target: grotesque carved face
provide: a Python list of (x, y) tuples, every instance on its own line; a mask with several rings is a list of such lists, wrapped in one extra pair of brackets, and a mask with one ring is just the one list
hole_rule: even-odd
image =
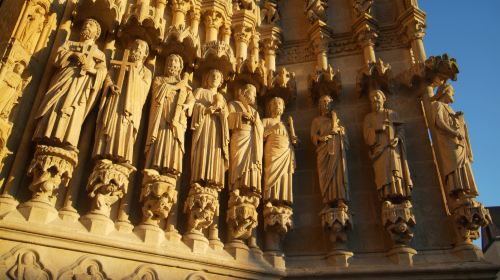
[(375, 91), (370, 92), (370, 101), (372, 108), (375, 112), (379, 112), (383, 110), (384, 108), (384, 103), (386, 99), (384, 94), (383, 92), (379, 90), (375, 90)]
[(209, 71), (207, 79), (207, 86), (210, 88), (217, 88), (221, 85), (222, 81), (222, 73), (219, 71), (214, 69), (210, 71)]
[(94, 20), (86, 20), (83, 24), (83, 25), (80, 32), (80, 36), (83, 41), (89, 40), (93, 40), (97, 39), (98, 30), (99, 28)]
[(149, 51), (149, 48), (146, 42), (142, 40), (136, 39), (138, 40), (135, 40), (131, 49), (130, 60), (134, 62), (139, 61), (144, 61), (148, 55)]
[(331, 97), (327, 95), (323, 95), (320, 99), (319, 102), (319, 107), (320, 113), (321, 115), (325, 115), (329, 112), (330, 106), (330, 105), (332, 101)]
[(166, 68), (167, 72), (167, 76), (171, 77), (172, 76), (179, 76), (182, 67), (181, 62), (178, 56), (173, 54), (168, 57), (167, 62)]
[(282, 99), (280, 98), (274, 98), (271, 100), (271, 104), (270, 108), (271, 112), (270, 112), (272, 117), (275, 117), (280, 116), (283, 114), (284, 110), (284, 103)]

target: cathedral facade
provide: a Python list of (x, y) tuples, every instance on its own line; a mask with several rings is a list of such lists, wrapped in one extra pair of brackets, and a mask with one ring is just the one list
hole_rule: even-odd
[(478, 191), (471, 166), (473, 158), (464, 112), (453, 111), (455, 92), (452, 83), (458, 78), (459, 62), (446, 54), (427, 56), (424, 49), (425, 17), (416, 0), (6, 0), (0, 1), (0, 248), (0, 279), (467, 279), (495, 279), (498, 267), (485, 261), (481, 250), (474, 245), (481, 228), (491, 223), (489, 211), (476, 199)]

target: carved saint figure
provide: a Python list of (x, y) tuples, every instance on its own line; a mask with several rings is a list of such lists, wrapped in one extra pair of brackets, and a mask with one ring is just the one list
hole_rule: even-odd
[(105, 278), (103, 274), (101, 273), (98, 265), (94, 263), (91, 263), (87, 268), (85, 272), (83, 273), (77, 274), (73, 276), (73, 280), (104, 280)]
[(283, 98), (275, 97), (269, 101), (270, 118), (263, 118), (264, 136), (264, 189), (263, 198), (265, 202), (269, 201), (275, 203), (283, 203), (290, 206), (293, 202), (292, 183), (293, 174), (296, 166), (295, 159), (295, 154), (293, 145), (297, 143), (297, 139), (293, 127), (293, 123), (290, 118), (288, 126), (283, 123), (281, 119), (285, 107)]
[(160, 76), (156, 77), (153, 83), (153, 96), (151, 104), (146, 150), (146, 169), (156, 169), (162, 174), (168, 173), (173, 175), (178, 176), (182, 173), (182, 162), (185, 151), (184, 145), (187, 126), (187, 117), (191, 115), (194, 102), (194, 98), (187, 79), (181, 79), (181, 72), (183, 68), (183, 60), (178, 54), (171, 54), (166, 61), (166, 76)]
[(228, 124), (231, 131), (230, 148), (230, 169), (229, 174), (230, 186), (230, 190), (234, 190), (239, 189), (241, 193), (250, 192), (260, 194), (261, 190), (262, 161), (263, 149), (263, 127), (258, 112), (254, 107), (256, 98), (256, 87), (250, 84), (246, 84), (238, 93), (238, 100), (230, 103), (229, 108)]
[(13, 108), (17, 103), (20, 95), (22, 91), (30, 80), (30, 78), (25, 78), (24, 75), (26, 65), (22, 61), (15, 64), (12, 72), (8, 72), (5, 77), (0, 83), (0, 92), (2, 93), (0, 96), (0, 118), (6, 119), (8, 120)]
[[(138, 39), (132, 43), (130, 51), (129, 63), (121, 67), (127, 67), (128, 72), (123, 84), (123, 89), (118, 81), (118, 85), (110, 85), (109, 95), (104, 98), (99, 112), (96, 130), (96, 135), (93, 153), (94, 157), (101, 158), (107, 158), (126, 163), (131, 164), (133, 155), (133, 147), (136, 140), (142, 114), (142, 110), (148, 94), (152, 78), (152, 72), (143, 64), (149, 53), (149, 47), (145, 41)], [(112, 83), (109, 78), (106, 83), (110, 84)]]
[(218, 92), (218, 89), (222, 84), (223, 75), (219, 70), (213, 69), (208, 72), (204, 78), (204, 88), (197, 89), (194, 94), (196, 100), (193, 110), (191, 128), (194, 131), (192, 139), (191, 164), (191, 183), (200, 183), (204, 186), (212, 186), (218, 188), (223, 188), (224, 184), (224, 174), (228, 167), (229, 159), (229, 133), (227, 121), (228, 109), (223, 95)]
[(48, 91), (43, 98), (35, 117), (38, 122), (33, 138), (37, 143), (49, 140), (52, 144), (56, 144), (73, 147), (77, 147), (78, 142), (83, 122), (94, 105), (106, 76), (107, 71), (104, 53), (98, 49), (95, 41), (100, 35), (100, 27), (97, 21), (86, 18), (81, 29), (79, 42), (67, 41), (58, 49), (54, 64), (57, 70), (53, 77)]
[(24, 29), (21, 33), (19, 39), (26, 49), (32, 52), (38, 40), (40, 34), (42, 31), (45, 21), (45, 10), (41, 5), (37, 5), (32, 8), (32, 12), (27, 15), (26, 21)]
[(411, 197), (412, 182), (406, 158), (405, 144), (404, 139), (403, 122), (399, 119), (398, 115), (395, 111), (385, 108), (384, 104), (386, 100), (385, 94), (380, 90), (374, 90), (369, 93), (369, 97), (372, 109), (372, 112), (367, 115), (364, 120), (363, 129), (364, 138), (366, 143), (369, 147), (369, 156), (373, 163), (373, 167), (375, 175), (375, 181), (380, 199), (393, 199), (397, 200)]
[(432, 116), (436, 131), (436, 144), (440, 155), (442, 170), (445, 180), (445, 184), (449, 193), (458, 194), (462, 193), (473, 196), (477, 196), (478, 192), (472, 171), (471, 164), (473, 157), (470, 145), (467, 128), (462, 112), (455, 112), (450, 105), (454, 102), (454, 90), (452, 86), (447, 83), (439, 87), (432, 104)]
[(349, 201), (348, 181), (348, 177), (346, 160), (347, 136), (344, 128), (341, 124), (336, 112), (330, 109), (332, 98), (328, 95), (322, 95), (319, 100), (319, 109), (320, 115), (313, 120), (310, 133), (312, 142), (316, 146), (317, 162), (317, 167), (319, 179), (319, 183), (324, 203), (334, 207), (341, 206)]
[(37, 258), (33, 252), (28, 251), (23, 254), (19, 254), (18, 259), (14, 266), (8, 271), (8, 275), (13, 279), (22, 280), (47, 280), (51, 278), (50, 276), (43, 268), (38, 262)]

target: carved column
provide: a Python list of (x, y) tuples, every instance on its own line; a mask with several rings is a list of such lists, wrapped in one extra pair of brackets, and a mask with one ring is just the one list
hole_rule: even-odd
[(189, 9), (191, 4), (190, 1), (182, 0), (175, 0), (171, 2), (172, 6), (172, 25), (176, 27), (178, 30), (182, 30), (186, 27), (185, 20), (186, 14)]
[(363, 49), (363, 55), (365, 64), (373, 63), (376, 61), (376, 57), (374, 48), (376, 40), (378, 36), (378, 32), (376, 22), (371, 15), (371, 10), (374, 0), (352, 0), (352, 7), (353, 23), (352, 27), (356, 40)]
[(248, 49), (248, 45), (250, 41), (252, 34), (252, 29), (250, 26), (240, 25), (234, 29), (233, 35), (235, 39), (236, 47), (235, 55), (238, 65), (247, 59)]
[(209, 11), (204, 14), (205, 32), (205, 42), (210, 42), (219, 40), (218, 39), (218, 33), (219, 29), (223, 24), (224, 20), (222, 16), (219, 12), (213, 11)]

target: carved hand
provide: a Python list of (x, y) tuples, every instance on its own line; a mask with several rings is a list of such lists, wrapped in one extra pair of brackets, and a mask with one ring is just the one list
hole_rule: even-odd
[(395, 148), (399, 143), (399, 138), (395, 137), (397, 138), (392, 139), (391, 142), (391, 146)]
[(324, 136), (320, 136), (319, 139), (320, 142), (324, 142), (328, 141), (328, 140), (333, 138), (333, 136), (331, 135), (328, 135)]
[(110, 86), (110, 87), (112, 94), (117, 95), (119, 95), (121, 92), (121, 88), (114, 84)]

